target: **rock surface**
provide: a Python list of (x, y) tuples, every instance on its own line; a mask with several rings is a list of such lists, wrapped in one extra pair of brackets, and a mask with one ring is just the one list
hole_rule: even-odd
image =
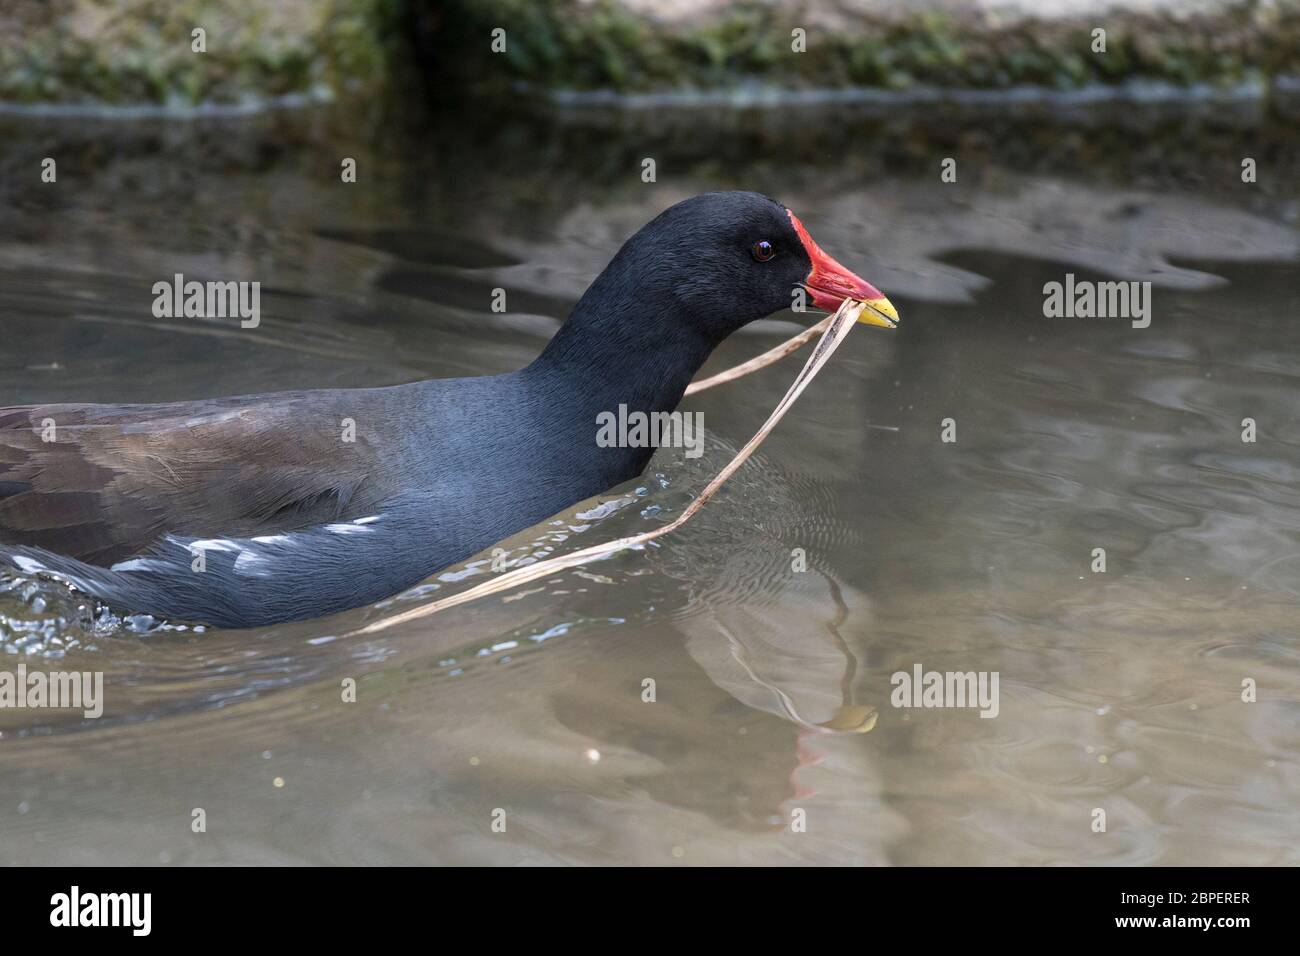
[[(923, 4), (892, 0), (566, 0), (544, 5), (525, 0), (415, 0), (416, 6), (437, 13), (420, 22), (436, 36), (423, 47), (439, 51), (436, 66), (450, 69), (460, 82), (534, 86), (550, 90), (716, 90), (759, 84), (785, 89), (873, 88), (895, 90), (920, 87), (996, 89), (1027, 85), (1066, 89), (1138, 79), (1182, 86), (1197, 84), (1266, 86), (1274, 76), (1300, 73), (1300, 4), (1293, 0), (1129, 0), (1101, 4), (1078, 0), (941, 0)], [(506, 50), (492, 54), (488, 37), (495, 28), (506, 30)], [(1105, 29), (1105, 52), (1096, 49), (1096, 29)]]
[[(991, 0), (681, 0), (218, 0), (8, 0), (0, 9), (0, 104), (103, 103), (188, 108), (198, 104), (252, 105), (283, 96), (326, 98), (354, 90), (374, 91), (402, 73), (410, 52), (442, 93), (481, 90), (601, 91), (617, 93), (952, 89), (996, 90), (1027, 86), (1060, 90), (1113, 86), (1137, 79), (1179, 88), (1201, 86), (1269, 91), (1278, 79), (1300, 76), (1300, 0)], [(195, 28), (206, 30), (206, 52), (193, 51)], [(492, 50), (494, 30), (504, 30), (505, 50)], [(1105, 51), (1097, 50), (1097, 29), (1105, 30)]]
[[(329, 96), (356, 85), (372, 86), (381, 82), (387, 68), (386, 40), (396, 23), (393, 0), (6, 0), (0, 7), (0, 102), (144, 104), (187, 106), (202, 103), (248, 103), (289, 95)], [(203, 29), (205, 52), (195, 52), (194, 29)]]

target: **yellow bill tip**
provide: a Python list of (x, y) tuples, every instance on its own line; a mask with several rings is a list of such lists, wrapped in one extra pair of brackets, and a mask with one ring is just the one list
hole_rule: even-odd
[(890, 301), (884, 297), (861, 300), (865, 306), (859, 314), (858, 321), (864, 324), (890, 329), (896, 328), (899, 321), (899, 316), (897, 311)]

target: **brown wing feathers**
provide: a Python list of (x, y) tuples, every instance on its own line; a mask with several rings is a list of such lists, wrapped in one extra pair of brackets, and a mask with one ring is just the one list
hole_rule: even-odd
[(367, 471), (356, 467), (365, 450), (354, 445), (342, 456), (332, 416), (313, 416), (291, 405), (239, 407), (227, 401), (163, 406), (48, 405), (0, 409), (0, 542), (31, 545), (103, 566), (142, 553), (165, 532), (200, 536), (252, 534), (289, 530), (345, 516), (350, 502), (365, 482)]

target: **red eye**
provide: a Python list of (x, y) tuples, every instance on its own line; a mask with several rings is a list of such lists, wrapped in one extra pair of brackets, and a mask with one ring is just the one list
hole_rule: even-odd
[(764, 240), (755, 243), (751, 248), (751, 253), (755, 260), (761, 262), (765, 262), (773, 258), (775, 254), (775, 250), (769, 241)]

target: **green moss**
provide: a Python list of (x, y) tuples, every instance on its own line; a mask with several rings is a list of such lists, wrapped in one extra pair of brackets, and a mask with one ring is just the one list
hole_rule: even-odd
[[(785, 87), (837, 87), (859, 85), (898, 88), (920, 83), (944, 87), (996, 88), (1024, 84), (1071, 88), (1138, 78), (1176, 83), (1236, 83), (1248, 77), (1300, 72), (1300, 0), (1283, 0), (1270, 9), (1245, 0), (1199, 18), (1166, 19), (1156, 15), (1113, 13), (1106, 18), (1107, 52), (1092, 53), (1092, 22), (1042, 21), (996, 29), (943, 13), (928, 13), (897, 19), (863, 19), (847, 30), (809, 33), (807, 53), (791, 52), (790, 31), (800, 18), (780, 5), (741, 0), (698, 22), (668, 25), (632, 15), (614, 0), (563, 0), (543, 5), (530, 0), (412, 0), (416, 9), (433, 9), (446, 27), (436, 41), (438, 70), (470, 85), (512, 87), (521, 82), (538, 88), (643, 91), (677, 88), (719, 88), (754, 79)], [(488, 33), (496, 26), (507, 30), (508, 54), (496, 57), (488, 50)]]
[[(18, 27), (0, 34), (0, 99), (21, 102), (37, 101), (181, 104), (236, 102), (252, 98), (381, 86), (389, 72), (398, 34), (407, 16), (407, 0), (78, 0), (11, 0), (11, 15)], [(191, 31), (198, 26), (206, 30), (206, 53), (192, 52)]]
[[(995, 88), (1026, 84), (1068, 89), (1138, 78), (1171, 82), (1228, 84), (1300, 72), (1300, 0), (1243, 0), (1197, 17), (1176, 19), (1119, 12), (1106, 15), (1107, 53), (1091, 51), (1091, 22), (1048, 20), (998, 28), (951, 13), (932, 12), (896, 18), (865, 16), (837, 30), (807, 26), (807, 53), (791, 51), (791, 29), (804, 25), (798, 1), (737, 0), (695, 20), (671, 25), (635, 14), (614, 0), (186, 0), (7, 0), (0, 40), (0, 99), (11, 101), (99, 101), (113, 103), (231, 102), (289, 94), (379, 89), (401, 73), (404, 46), (416, 38), (428, 72), (457, 93), (485, 87), (633, 91), (676, 89), (722, 89), (753, 81), (788, 88), (863, 86), (898, 89), (921, 83), (940, 87)], [(191, 53), (190, 32), (197, 25), (208, 30), (208, 52)], [(497, 26), (508, 31), (505, 54), (490, 52), (490, 33)]]

